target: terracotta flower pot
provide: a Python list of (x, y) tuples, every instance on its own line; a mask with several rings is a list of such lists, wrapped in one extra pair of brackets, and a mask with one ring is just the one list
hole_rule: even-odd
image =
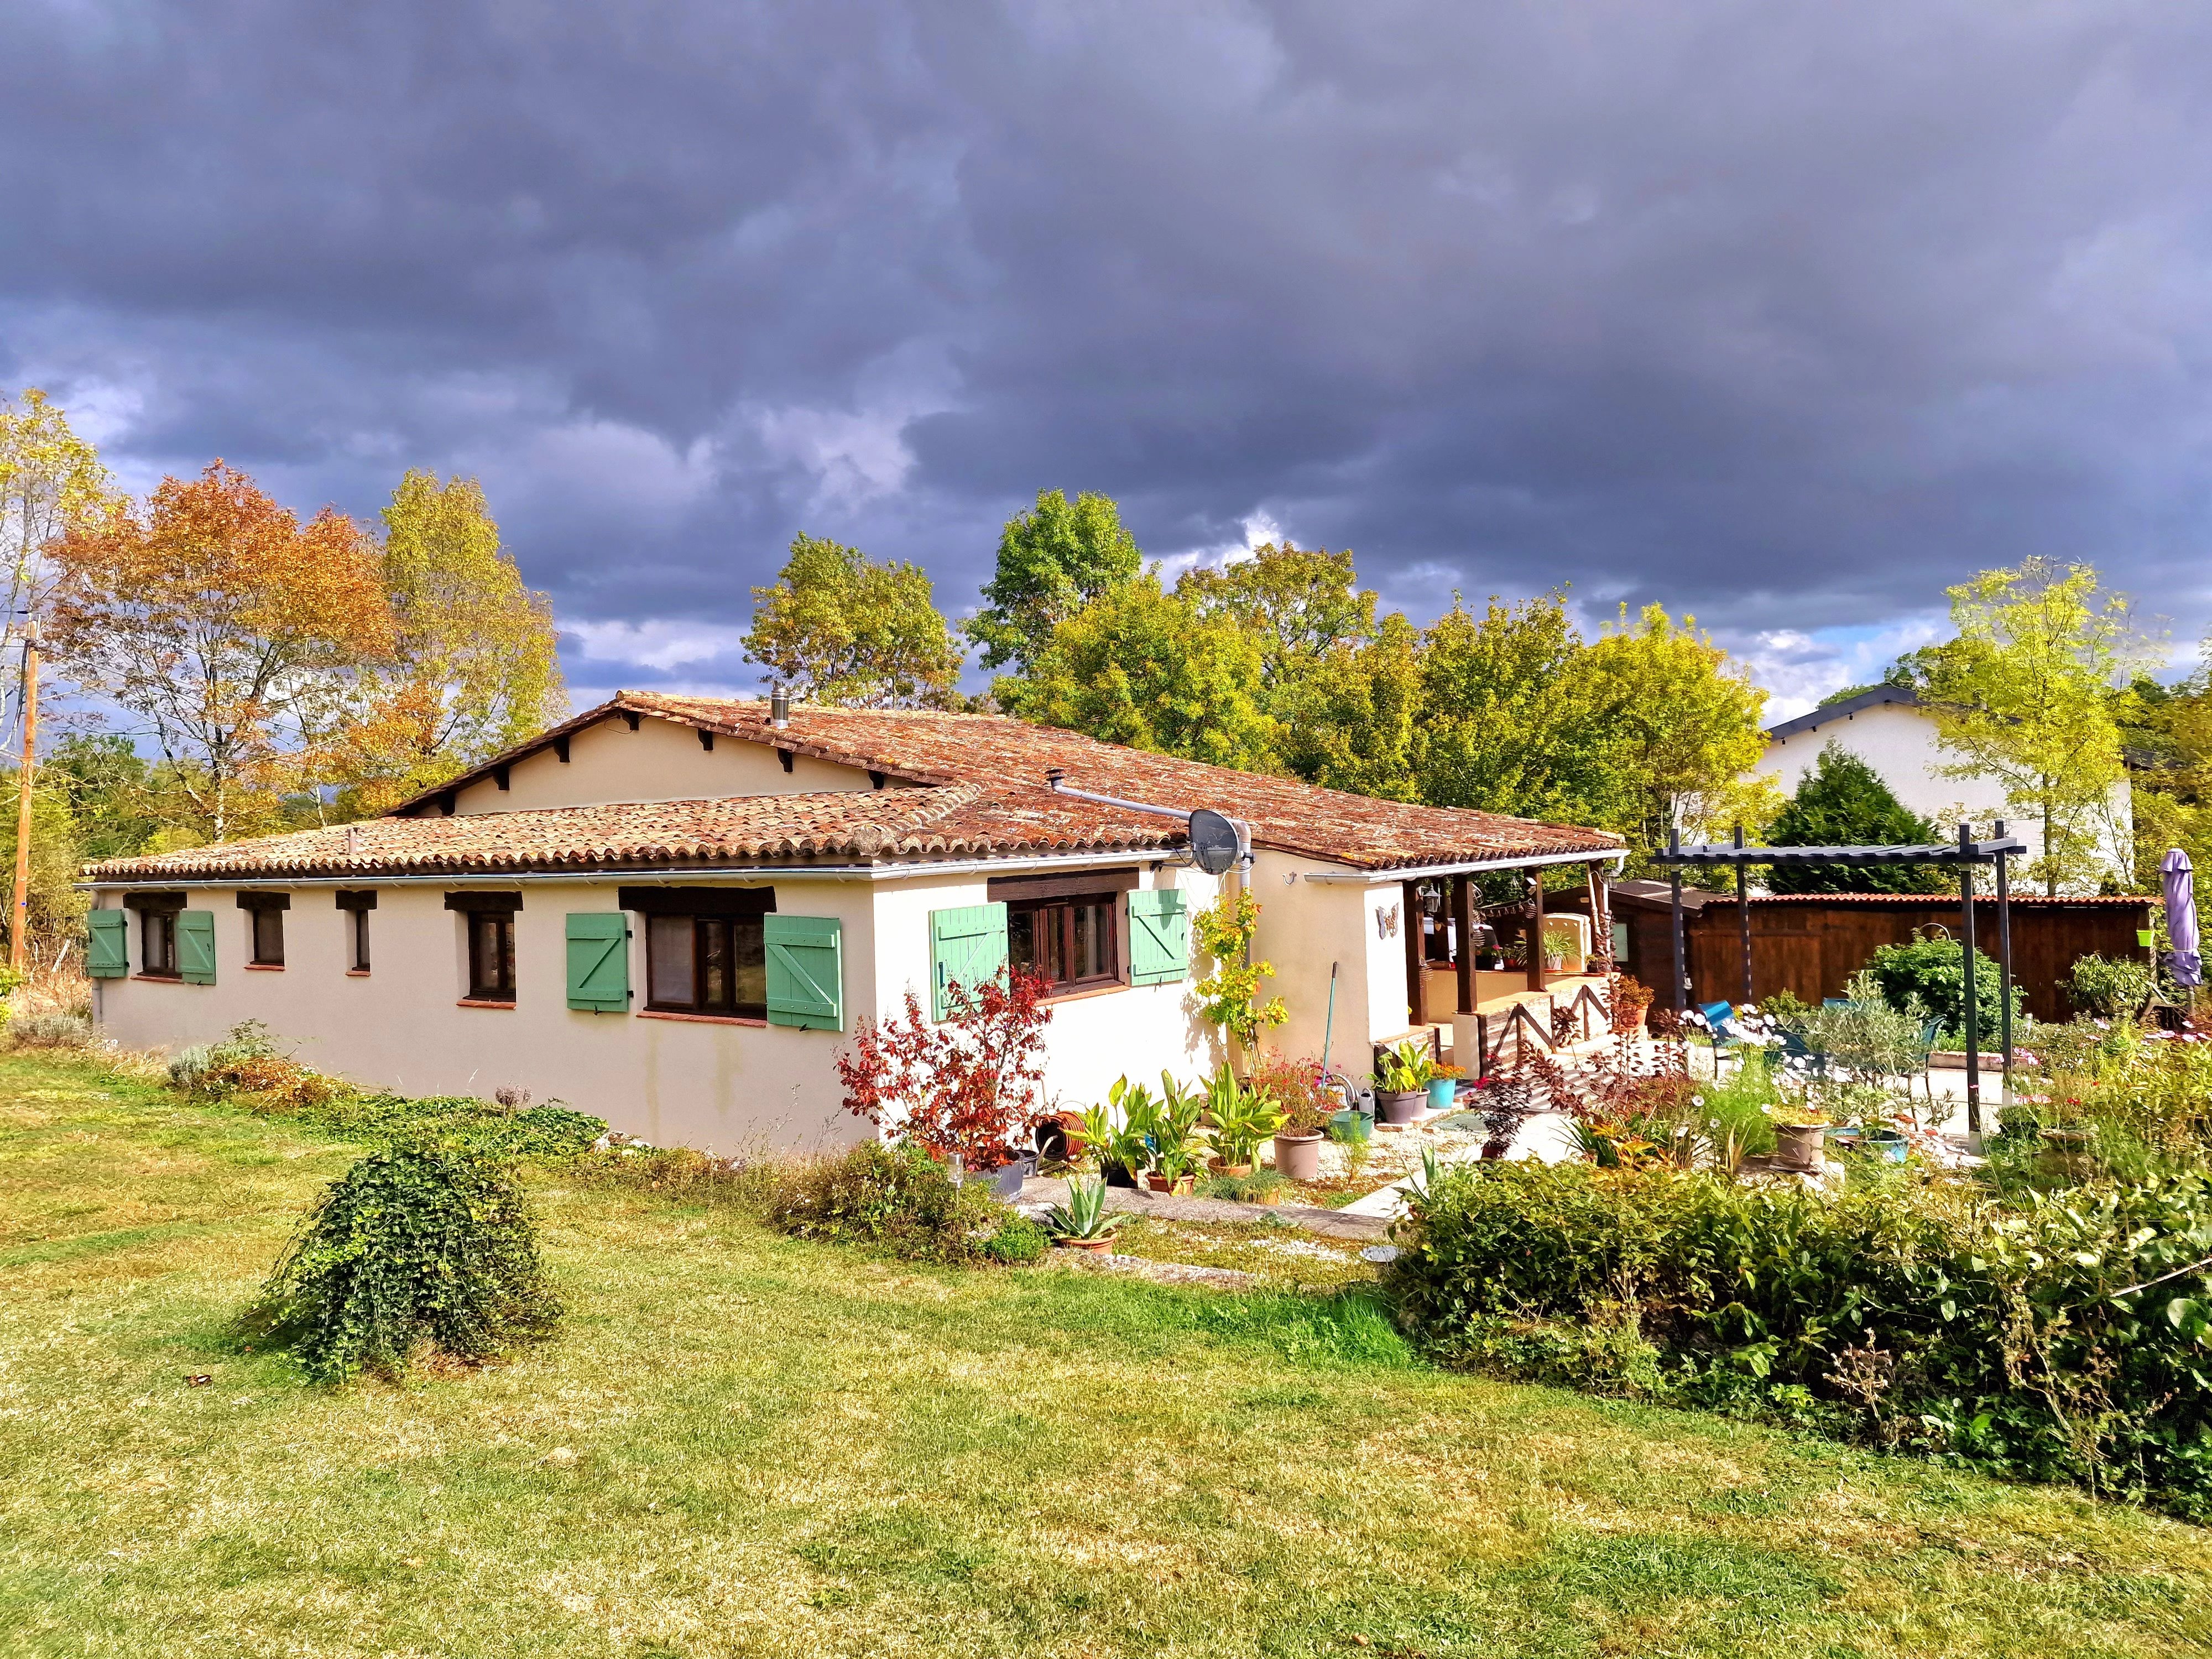
[(1154, 1193), (1173, 1195), (1189, 1195), (1194, 1188), (1194, 1177), (1187, 1173), (1171, 1176), (1157, 1170), (1146, 1172), (1144, 1178), (1146, 1188)]
[(1254, 1171), (1251, 1164), (1228, 1164), (1217, 1158), (1210, 1161), (1209, 1167), (1212, 1173), (1222, 1176), (1240, 1177), (1249, 1176)]
[(1776, 1128), (1777, 1141), (1776, 1164), (1793, 1170), (1808, 1170), (1818, 1168), (1821, 1159), (1826, 1125), (1777, 1124)]
[(1418, 1121), (1427, 1100), (1425, 1089), (1400, 1092), (1377, 1091), (1376, 1097), (1378, 1115), (1383, 1123), (1401, 1126)]
[(1300, 1135), (1277, 1134), (1273, 1139), (1275, 1155), (1274, 1167), (1278, 1174), (1292, 1182), (1313, 1182), (1319, 1178), (1322, 1135), (1317, 1133)]
[(1110, 1249), (1113, 1241), (1110, 1237), (1088, 1238), (1063, 1237), (1054, 1238), (1053, 1244), (1056, 1248), (1091, 1252), (1095, 1254), (1106, 1252)]

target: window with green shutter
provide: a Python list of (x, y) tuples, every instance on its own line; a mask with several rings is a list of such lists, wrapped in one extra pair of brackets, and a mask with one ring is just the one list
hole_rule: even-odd
[(842, 1030), (842, 925), (838, 920), (770, 914), (761, 918), (765, 956), (767, 1015), (769, 1024), (805, 1030)]
[(629, 1000), (627, 916), (622, 912), (572, 913), (566, 916), (567, 1000), (569, 1009), (600, 1012), (627, 1012)]
[(1130, 982), (1138, 986), (1176, 982), (1187, 976), (1189, 963), (1189, 920), (1184, 895), (1179, 888), (1132, 890), (1127, 896), (1130, 926)]
[(92, 977), (123, 977), (128, 974), (127, 947), (128, 915), (122, 910), (96, 910), (88, 915), (88, 938), (86, 972)]
[(991, 980), (1005, 971), (1008, 960), (1008, 905), (1003, 902), (931, 912), (933, 1018), (940, 1022), (951, 1017), (949, 994), (955, 984), (972, 987)]
[(206, 985), (215, 983), (216, 969), (215, 916), (212, 911), (185, 909), (175, 914), (179, 976), (186, 982)]

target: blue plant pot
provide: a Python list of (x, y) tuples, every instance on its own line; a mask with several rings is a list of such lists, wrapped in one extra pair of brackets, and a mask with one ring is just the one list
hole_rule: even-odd
[(1439, 1078), (1431, 1080), (1427, 1086), (1428, 1103), (1431, 1109), (1436, 1110), (1449, 1110), (1455, 1103), (1458, 1087), (1458, 1079)]

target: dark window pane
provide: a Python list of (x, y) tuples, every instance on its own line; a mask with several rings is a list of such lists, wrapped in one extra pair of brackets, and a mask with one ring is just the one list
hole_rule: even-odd
[(349, 912), (352, 941), (352, 968), (356, 971), (368, 971), (370, 968), (369, 933), (369, 913), (366, 909)]
[(696, 938), (694, 919), (687, 916), (651, 916), (647, 922), (648, 1005), (676, 1010), (688, 1010), (696, 1005), (697, 974), (696, 960)]
[(260, 908), (250, 913), (252, 928), (253, 960), (257, 964), (270, 965), (283, 964), (284, 958), (283, 932), (283, 913), (271, 908)]
[(699, 919), (700, 979), (699, 1004), (702, 1012), (727, 1013), (731, 1008), (732, 993), (730, 951), (731, 919), (710, 917)]
[(511, 914), (476, 912), (470, 915), (471, 998), (487, 1000), (513, 1000), (514, 992), (513, 921)]
[(1095, 979), (1103, 975), (1105, 957), (1101, 921), (1102, 906), (1091, 901), (1073, 905), (1073, 947), (1069, 979), (1078, 981)]
[(766, 1018), (766, 974), (763, 921), (758, 916), (731, 918), (732, 998), (732, 1011), (739, 1017), (760, 1019)]
[(1032, 969), (1037, 966), (1037, 937), (1038, 915), (1034, 908), (1010, 908), (1008, 918), (1009, 962), (1016, 968)]

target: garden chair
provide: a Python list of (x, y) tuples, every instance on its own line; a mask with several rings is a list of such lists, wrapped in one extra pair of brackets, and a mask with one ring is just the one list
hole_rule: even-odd
[(1825, 1052), (1812, 1048), (1798, 1033), (1782, 1028), (1779, 1031), (1780, 1053), (1784, 1059), (1803, 1060), (1811, 1073), (1824, 1078), (1827, 1075), (1831, 1057)]
[(1698, 1012), (1704, 1018), (1711, 1034), (1715, 1060), (1715, 1074), (1718, 1075), (1726, 1059), (1731, 1056), (1741, 1059), (1743, 1049), (1741, 1040), (1735, 1024), (1733, 1006), (1725, 1000), (1698, 1006)]

